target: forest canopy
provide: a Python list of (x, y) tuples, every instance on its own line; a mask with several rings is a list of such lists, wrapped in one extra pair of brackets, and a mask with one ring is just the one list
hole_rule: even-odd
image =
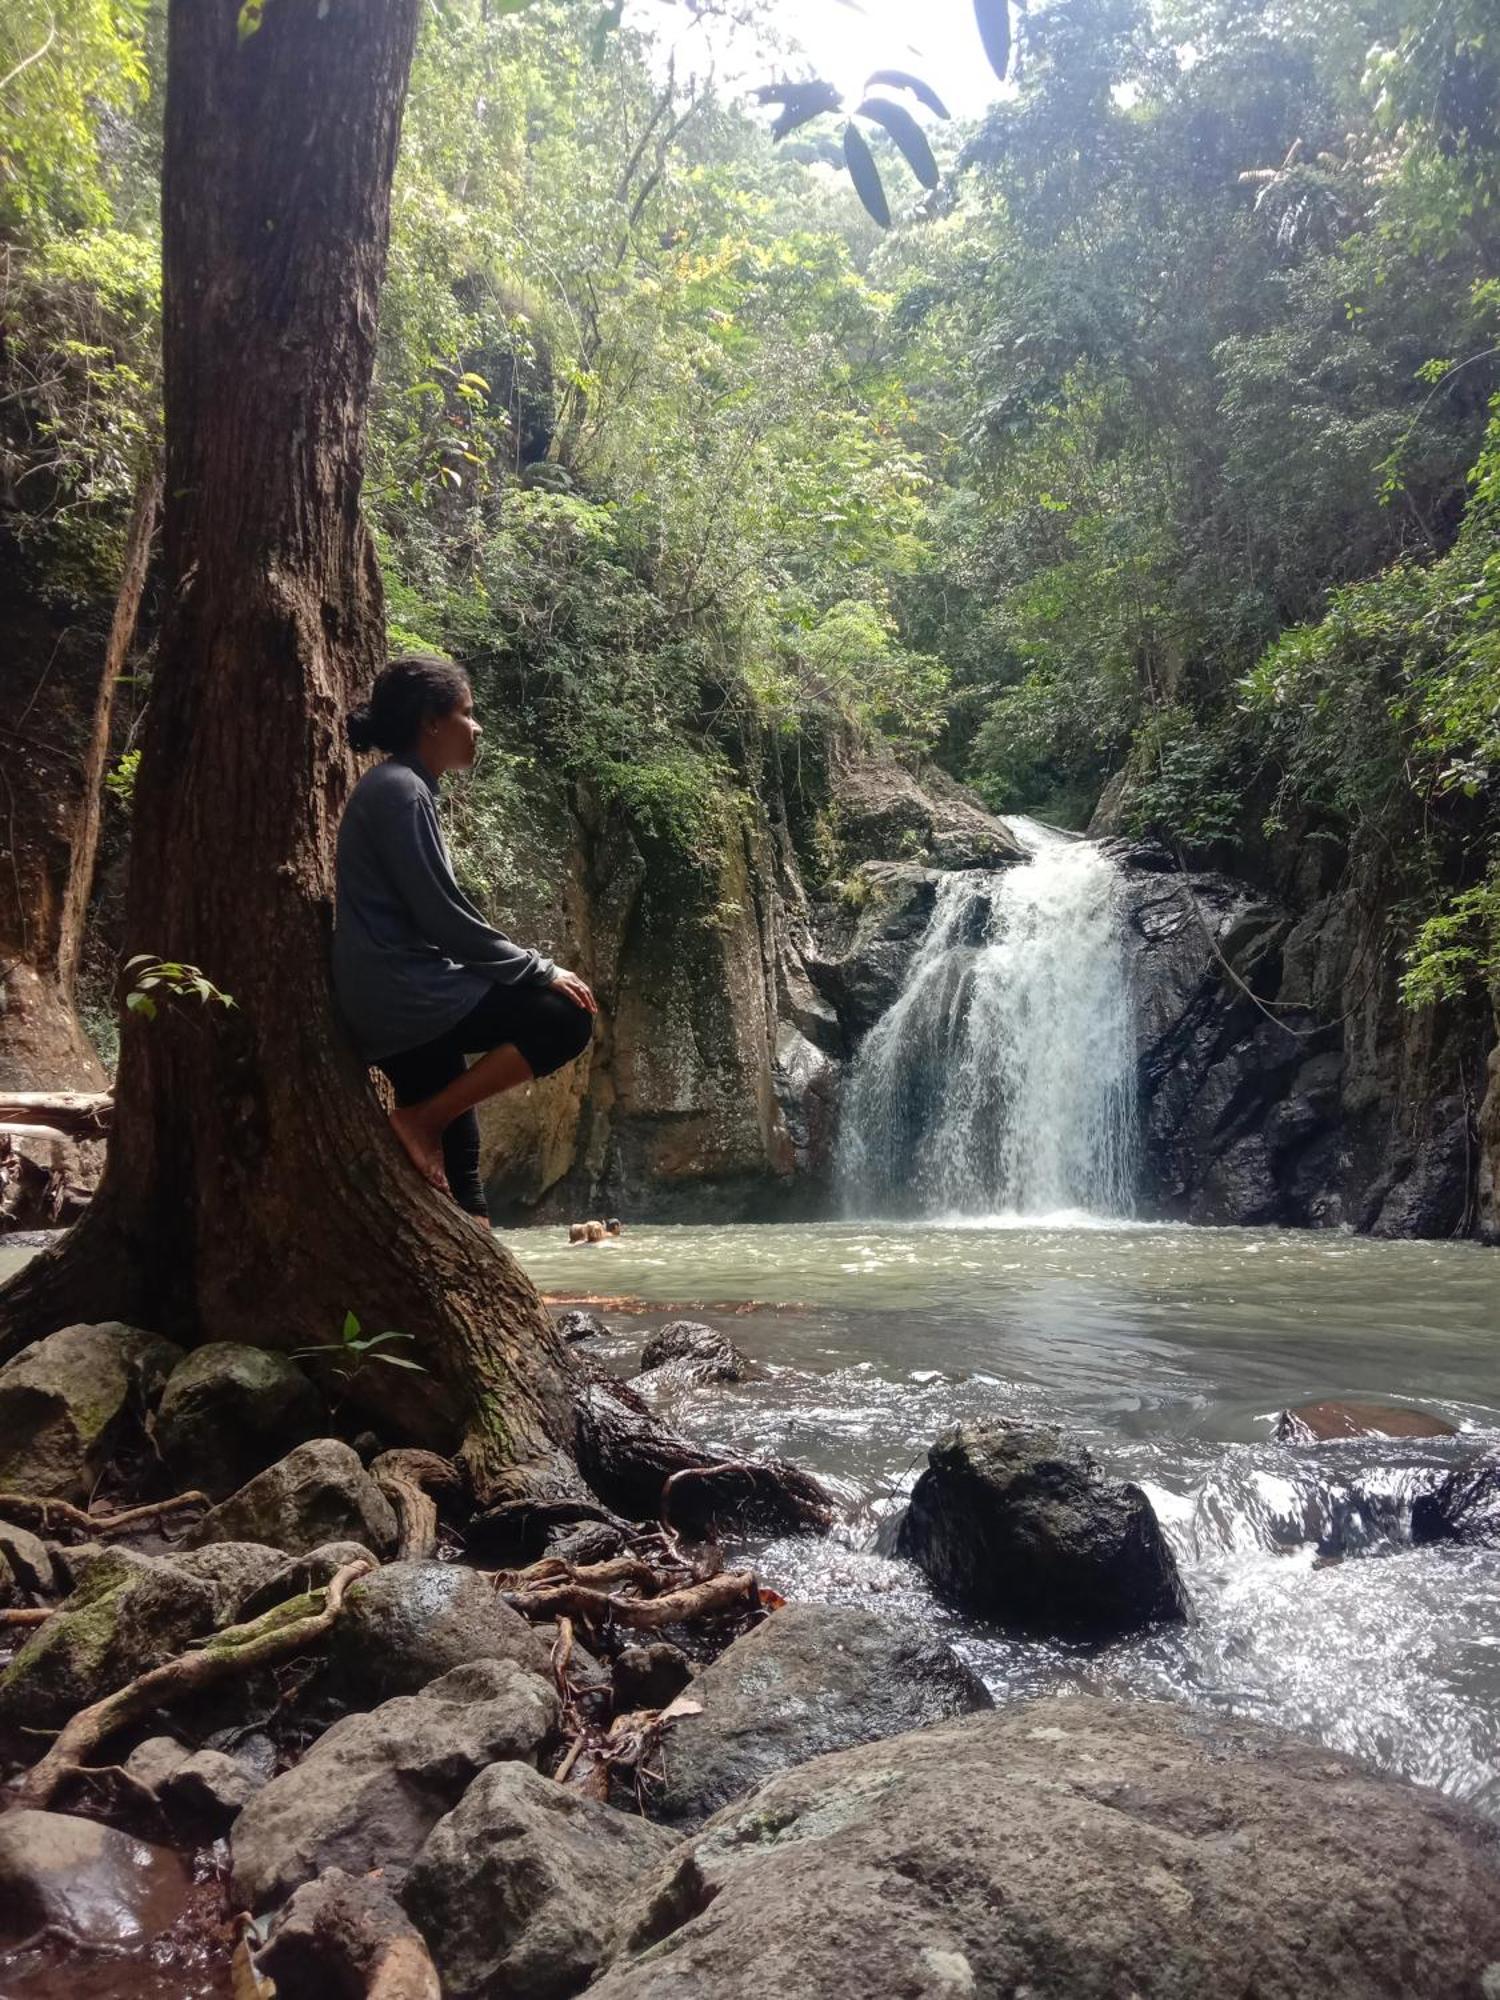
[[(629, 9), (617, 26), (581, 0), (503, 9), (449, 0), (425, 13), (397, 175), (365, 498), (385, 575), (391, 645), (438, 647), (469, 667), (494, 747), (455, 810), (464, 866), (474, 882), (502, 879), (529, 763), (540, 760), (688, 860), (711, 852), (770, 759), (812, 775), (831, 732), (868, 731), (975, 784), (992, 806), (1082, 826), (1109, 784), (1117, 824), (1199, 855), (1309, 836), (1390, 868), (1417, 1003), (1494, 974), (1500, 957), (1500, 541), (1500, 282), (1500, 33), (1486, 0), (1303, 0), (1269, 7), (1232, 0), (1054, 0), (1019, 15), (1016, 79), (968, 126), (918, 111), (943, 178), (925, 191), (887, 135), (869, 134), (894, 213), (888, 232), (869, 219), (843, 169), (836, 120), (813, 121), (779, 145), (751, 92), (715, 83), (708, 58), (664, 55), (666, 9)], [(137, 483), (158, 449), (161, 10), (149, 0), (14, 0), (0, 23), (0, 502), (7, 553), (57, 602), (110, 597)], [(138, 676), (121, 708), (111, 809), (127, 812), (134, 727), (150, 687)], [(763, 75), (786, 64), (767, 38)]]

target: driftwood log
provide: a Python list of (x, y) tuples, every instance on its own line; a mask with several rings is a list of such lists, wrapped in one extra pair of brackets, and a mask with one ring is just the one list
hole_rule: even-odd
[(589, 1486), (611, 1506), (636, 1519), (658, 1519), (698, 1540), (724, 1529), (769, 1533), (826, 1533), (834, 1520), (834, 1502), (825, 1488), (807, 1472), (780, 1461), (725, 1461), (661, 1423), (635, 1390), (601, 1376), (585, 1384), (575, 1399), (575, 1451), (579, 1467)]
[(109, 1093), (51, 1093), (11, 1092), (0, 1095), (0, 1128), (46, 1128), (59, 1136), (71, 1139), (100, 1139), (108, 1134), (114, 1099)]

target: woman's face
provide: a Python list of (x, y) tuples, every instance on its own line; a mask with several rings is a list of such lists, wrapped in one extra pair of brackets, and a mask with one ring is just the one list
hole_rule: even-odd
[(472, 691), (466, 686), (455, 707), (445, 715), (428, 717), (424, 723), (419, 745), (421, 760), (434, 777), (440, 777), (450, 770), (471, 768), (474, 763), (482, 730), (474, 715)]

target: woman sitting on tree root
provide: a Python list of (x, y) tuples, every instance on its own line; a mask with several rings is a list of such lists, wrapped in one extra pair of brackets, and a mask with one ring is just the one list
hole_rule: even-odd
[(355, 750), (383, 749), (389, 757), (360, 778), (347, 803), (337, 842), (333, 977), (338, 1002), (363, 1056), (386, 1074), (395, 1090), (394, 1130), (419, 1171), (488, 1228), (479, 1170), (478, 1102), (572, 1062), (589, 1043), (597, 1003), (585, 982), (491, 927), (457, 886), (435, 806), (441, 778), (450, 770), (472, 767), (480, 734), (467, 677), (451, 662), (410, 654), (393, 660), (377, 678), (369, 703), (349, 715), (348, 735)]

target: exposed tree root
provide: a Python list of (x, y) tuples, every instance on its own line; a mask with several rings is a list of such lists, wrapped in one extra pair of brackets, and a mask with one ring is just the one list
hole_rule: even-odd
[(192, 1508), (207, 1509), (212, 1503), (204, 1493), (190, 1491), (170, 1498), (141, 1505), (112, 1515), (94, 1515), (64, 1500), (11, 1493), (0, 1493), (0, 1517), (19, 1526), (38, 1527), (48, 1531), (63, 1527), (90, 1537), (108, 1537), (143, 1525), (160, 1523), (167, 1516)]
[(412, 1448), (386, 1451), (373, 1460), (369, 1469), (396, 1513), (401, 1533), (397, 1560), (427, 1560), (436, 1548), (438, 1529), (437, 1493), (456, 1493), (462, 1490), (462, 1480), (454, 1463), (433, 1452)]
[(45, 1622), (54, 1615), (52, 1609), (44, 1608), (22, 1608), (0, 1609), (0, 1626), (22, 1627), (37, 1626)]
[(255, 1620), (211, 1634), (192, 1649), (135, 1678), (120, 1689), (75, 1714), (18, 1789), (18, 1804), (41, 1808), (49, 1804), (62, 1780), (84, 1764), (87, 1757), (116, 1731), (154, 1709), (218, 1683), (285, 1660), (321, 1640), (335, 1625), (347, 1586), (371, 1567), (361, 1560), (340, 1568), (325, 1588), (282, 1603)]
[(682, 1589), (651, 1598), (631, 1598), (573, 1582), (514, 1592), (500, 1587), (507, 1602), (530, 1618), (545, 1620), (564, 1615), (598, 1628), (612, 1623), (642, 1630), (660, 1630), (664, 1627), (761, 1607), (758, 1579), (752, 1571), (728, 1571)]

